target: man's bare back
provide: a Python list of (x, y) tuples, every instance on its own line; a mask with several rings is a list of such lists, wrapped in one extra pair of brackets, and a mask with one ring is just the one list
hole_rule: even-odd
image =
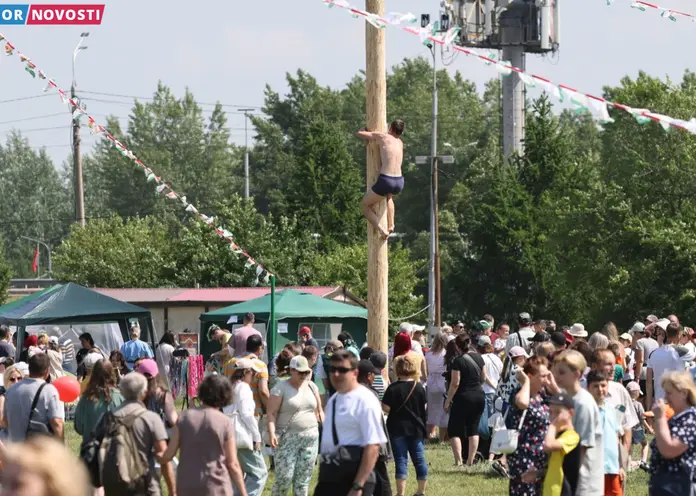
[(402, 176), (403, 146), (401, 139), (386, 133), (380, 133), (377, 142), (380, 148), (381, 164), (380, 174), (394, 177), (398, 177)]

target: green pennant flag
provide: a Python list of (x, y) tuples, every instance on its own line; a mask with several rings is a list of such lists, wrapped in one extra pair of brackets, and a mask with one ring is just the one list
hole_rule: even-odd
[(31, 68), (31, 67), (27, 65), (25, 68), (25, 71), (29, 73), (33, 78), (36, 78), (36, 74), (35, 70)]

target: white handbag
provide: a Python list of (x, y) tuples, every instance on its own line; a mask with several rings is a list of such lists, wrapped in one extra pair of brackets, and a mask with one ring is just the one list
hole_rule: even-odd
[(239, 414), (235, 410), (230, 416), (234, 424), (235, 432), (235, 437), (236, 445), (237, 449), (246, 449), (253, 450), (253, 442), (251, 434), (247, 431), (243, 423), (240, 418)]
[(525, 409), (522, 415), (517, 429), (506, 429), (505, 420), (512, 407), (510, 404), (504, 416), (496, 418), (496, 424), (493, 428), (493, 433), (490, 446), (490, 451), (497, 454), (511, 454), (515, 452), (518, 446), (519, 430), (521, 429), (527, 410)]

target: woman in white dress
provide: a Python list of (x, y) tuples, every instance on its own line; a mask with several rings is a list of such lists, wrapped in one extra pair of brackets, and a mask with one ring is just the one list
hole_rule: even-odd
[(439, 437), (441, 442), (445, 442), (447, 435), (447, 427), (449, 419), (449, 415), (444, 411), (444, 403), (446, 391), (446, 382), (443, 374), (446, 372), (445, 355), (448, 338), (444, 332), (439, 332), (434, 338), (431, 347), (425, 356), (428, 374), (426, 386), (427, 394), (427, 431), (429, 439), (437, 439), (436, 427), (439, 431)]

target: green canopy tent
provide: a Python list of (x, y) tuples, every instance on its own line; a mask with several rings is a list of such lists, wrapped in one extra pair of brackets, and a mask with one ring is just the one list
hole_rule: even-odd
[(0, 307), (0, 324), (14, 325), (18, 327), (17, 351), (18, 356), (22, 348), (26, 326), (99, 323), (114, 322), (118, 323), (123, 339), (128, 340), (129, 321), (137, 319), (141, 327), (150, 338), (154, 350), (155, 342), (154, 330), (150, 310), (120, 301), (74, 283), (56, 285)]
[[(275, 292), (274, 321), (285, 321), (288, 325), (287, 333), (277, 336), (280, 341), (287, 342), (296, 339), (298, 328), (302, 319), (312, 319), (312, 322), (323, 323), (340, 323), (344, 329), (349, 331), (357, 340), (365, 337), (367, 325), (367, 309), (339, 302), (291, 289), (286, 289)], [(204, 345), (208, 342), (206, 334), (208, 327), (213, 323), (226, 325), (231, 316), (242, 316), (247, 313), (253, 313), (258, 320), (269, 322), (271, 317), (271, 293), (256, 299), (214, 310), (201, 315), (201, 341)], [(269, 350), (269, 356), (273, 355), (275, 350)], [(210, 352), (217, 351), (210, 345)], [(268, 343), (274, 342), (269, 335)], [(203, 352), (206, 356), (211, 354)]]

